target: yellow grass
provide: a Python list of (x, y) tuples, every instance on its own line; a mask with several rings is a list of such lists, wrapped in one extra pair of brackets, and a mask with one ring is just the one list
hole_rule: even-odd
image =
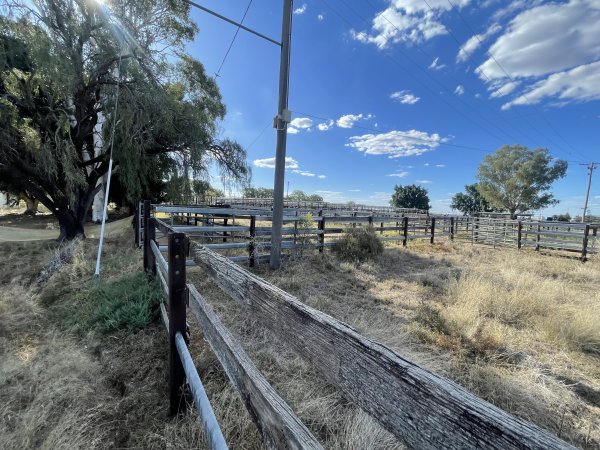
[[(348, 323), (367, 337), (383, 343), (430, 370), (453, 379), (476, 394), (506, 410), (534, 422), (578, 446), (587, 449), (600, 448), (600, 339), (599, 335), (600, 265), (596, 260), (588, 263), (524, 252), (456, 245), (410, 242), (408, 249), (390, 243), (379, 259), (359, 265), (342, 262), (328, 252), (323, 255), (308, 250), (303, 257), (287, 262), (283, 269), (274, 273), (263, 265), (254, 269), (259, 275), (300, 298), (304, 302)], [(64, 298), (92, 279), (95, 250), (92, 242), (79, 243), (71, 260), (39, 288), (32, 285), (45, 262), (55, 254), (56, 245), (40, 243), (3, 244), (0, 270), (0, 448), (206, 448), (194, 410), (176, 419), (166, 418), (166, 343), (163, 330), (157, 324), (131, 335), (123, 332), (103, 337), (93, 334), (76, 336), (59, 328), (52, 313)], [(400, 449), (405, 447), (319, 376), (316, 371), (260, 326), (255, 318), (218, 289), (199, 268), (189, 269), (188, 279), (194, 282), (273, 386), (327, 449)], [(230, 448), (262, 449), (260, 435), (191, 316), (191, 351)], [(131, 247), (131, 236), (109, 238), (103, 275), (109, 279), (141, 270), (141, 253)]]

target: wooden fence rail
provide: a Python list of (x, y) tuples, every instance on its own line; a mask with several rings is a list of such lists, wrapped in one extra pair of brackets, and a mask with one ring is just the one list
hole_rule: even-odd
[[(188, 383), (211, 449), (227, 448), (187, 346), (186, 307), (187, 302), (209, 344), (260, 431), (267, 448), (320, 449), (320, 444), (259, 371), (207, 302), (192, 284), (186, 283), (186, 260), (189, 252), (194, 262), (215, 279), (219, 286), (286, 345), (310, 363), (315, 370), (411, 448), (428, 449), (570, 449), (574, 448), (555, 436), (524, 420), (515, 417), (475, 396), (454, 383), (415, 364), (388, 348), (364, 337), (347, 325), (303, 303), (221, 255), (192, 240), (162, 221), (147, 215), (144, 219), (144, 259), (148, 273), (155, 274), (167, 295), (167, 308), (161, 307), (164, 322), (169, 332), (170, 356), (169, 384), (171, 413), (177, 413), (185, 406), (183, 386)], [(167, 258), (163, 258), (164, 246), (156, 242), (159, 234), (168, 239)]]

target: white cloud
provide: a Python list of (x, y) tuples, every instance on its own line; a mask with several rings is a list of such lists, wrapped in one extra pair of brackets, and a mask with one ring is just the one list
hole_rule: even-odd
[[(349, 190), (347, 191), (349, 192), (361, 192), (361, 189), (351, 189)], [(600, 198), (600, 196), (597, 197)]]
[(457, 55), (457, 62), (463, 62), (469, 59), (472, 53), (476, 51), (483, 43), (485, 41), (495, 34), (501, 30), (500, 25), (496, 24), (492, 24), (485, 33), (475, 35), (470, 38), (461, 46)]
[(411, 173), (407, 172), (403, 171), (404, 172), (393, 173), (386, 176), (395, 177), (404, 178), (410, 174)]
[(323, 14), (319, 14), (318, 13), (317, 18), (320, 22), (324, 20), (324, 18), (325, 18)]
[(324, 179), (327, 177), (324, 175), (318, 175), (317, 179), (318, 178), (320, 179)]
[(352, 128), (356, 122), (362, 119), (367, 120), (372, 117), (371, 113), (365, 116), (362, 113), (357, 115), (349, 114), (341, 116), (336, 122), (337, 126), (341, 128)]
[(429, 184), (434, 183), (430, 180), (416, 180), (418, 183), (423, 184)]
[[(257, 159), (253, 161), (255, 166), (261, 168), (275, 168), (275, 157), (270, 157), (272, 158)], [(299, 164), (296, 160), (291, 157), (285, 157), (285, 169), (299, 169)]]
[(436, 57), (428, 67), (430, 69), (436, 70), (440, 70), (446, 67), (446, 65), (444, 64), (439, 63), (439, 57)]
[(313, 126), (313, 121), (309, 118), (296, 118), (291, 121), (289, 125), (298, 129), (307, 129)]
[(318, 190), (314, 192), (323, 197), (325, 201), (332, 202), (344, 202), (346, 201), (346, 197), (344, 196), (342, 192), (337, 191), (323, 190)]
[(305, 3), (300, 7), (295, 9), (293, 12), (294, 15), (300, 15), (304, 14), (307, 9), (307, 4)]
[(292, 170), (292, 172), (298, 174), (302, 176), (313, 177), (314, 177), (317, 175), (311, 172), (297, 169), (296, 170)]
[[(514, 105), (532, 104), (548, 99), (558, 105), (576, 101), (588, 101), (600, 98), (600, 84), (596, 75), (600, 53), (600, 34), (597, 27), (600, 22), (600, 2), (596, 0), (572, 0), (565, 2), (556, 2), (537, 5), (519, 13), (510, 23), (506, 31), (488, 49), (489, 58), (480, 65), (476, 71), (482, 80), (489, 84), (493, 96), (507, 95), (506, 90), (498, 92), (498, 87), (507, 85), (512, 91), (517, 87), (510, 85), (510, 81), (521, 82), (522, 89), (514, 98), (505, 103), (503, 107), (507, 109)], [(517, 10), (520, 3), (514, 2)]]
[(296, 134), (300, 132), (300, 130), (291, 126), (288, 126), (287, 131), (288, 134)]
[(420, 97), (416, 96), (409, 91), (405, 90), (401, 90), (403, 91), (398, 91), (391, 94), (390, 98), (399, 102), (403, 104), (407, 104), (412, 105), (416, 103), (420, 100)]
[(464, 86), (460, 85), (458, 85), (455, 90), (454, 93), (460, 96), (461, 95), (463, 95), (465, 91)]
[(430, 163), (424, 163), (425, 168), (426, 167), (429, 167), (430, 165)]
[(443, 168), (447, 166), (444, 164), (436, 164), (435, 168), (436, 167), (439, 168)]
[[(360, 42), (373, 44), (382, 49), (394, 44), (402, 42), (417, 43), (429, 40), (437, 36), (449, 33), (440, 20), (441, 16), (453, 7), (447, 0), (430, 0), (426, 3), (421, 0), (389, 0), (389, 6), (376, 14), (372, 21), (370, 31), (359, 31), (351, 30), (352, 37)], [(460, 7), (467, 5), (471, 0), (455, 0), (454, 4)]]
[(330, 118), (327, 122), (319, 123), (317, 126), (317, 128), (321, 131), (326, 131), (333, 127), (334, 123), (335, 122), (331, 119)]
[(413, 129), (408, 131), (400, 131), (394, 130), (386, 133), (376, 134), (367, 134), (359, 136), (353, 136), (349, 138), (350, 142), (345, 145), (357, 149), (365, 154), (378, 155), (386, 155), (390, 158), (395, 158), (422, 154), (438, 147), (440, 143), (445, 142), (446, 139), (440, 137), (437, 133), (431, 134)]
[(600, 60), (593, 63), (579, 66), (571, 70), (553, 74), (529, 87), (528, 90), (519, 96), (503, 105), (501, 109), (508, 109), (515, 105), (537, 104), (545, 98), (553, 98), (558, 106), (574, 101), (588, 101), (600, 99)]

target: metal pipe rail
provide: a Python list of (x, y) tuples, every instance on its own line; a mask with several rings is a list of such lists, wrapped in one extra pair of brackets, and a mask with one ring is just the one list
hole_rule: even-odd
[(212, 450), (227, 450), (228, 448), (217, 420), (199, 375), (197, 371), (186, 343), (181, 333), (177, 332), (175, 337), (176, 341), (177, 351), (183, 365), (188, 385), (193, 396), (195, 404), (203, 426), (209, 445)]

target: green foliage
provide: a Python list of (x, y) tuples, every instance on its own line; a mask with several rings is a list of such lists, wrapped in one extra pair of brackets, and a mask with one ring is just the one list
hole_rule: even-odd
[(493, 207), (506, 210), (514, 217), (515, 213), (538, 209), (559, 203), (549, 191), (553, 182), (565, 176), (568, 164), (562, 160), (554, 160), (547, 149), (530, 150), (523, 146), (517, 145), (502, 147), (493, 154), (486, 157), (479, 167), (478, 176), (479, 182), (478, 189), (481, 194)]
[(350, 228), (341, 239), (336, 244), (333, 248), (334, 251), (340, 259), (355, 263), (363, 262), (369, 259), (373, 259), (382, 254), (384, 249), (382, 241), (376, 235), (374, 231), (371, 227)]
[[(111, 130), (115, 124), (113, 163), (120, 202), (144, 196), (159, 199), (179, 188), (181, 196), (192, 195), (194, 186), (186, 180), (203, 178), (215, 163), (224, 178), (232, 182), (244, 182), (250, 175), (244, 149), (234, 141), (217, 139), (217, 122), (224, 118), (226, 111), (215, 80), (207, 75), (201, 63), (185, 53), (185, 44), (194, 38), (197, 28), (189, 16), (190, 5), (180, 1), (162, 0), (114, 0), (107, 4), (84, 0), (41, 0), (35, 3), (17, 0), (7, 7), (8, 16), (0, 18), (0, 188), (37, 198), (58, 217), (63, 237), (72, 238), (83, 231), (83, 222), (101, 180), (108, 170)], [(119, 91), (118, 114), (113, 115), (117, 99), (117, 84)], [(98, 141), (98, 129), (103, 142)]]
[(123, 329), (132, 331), (146, 327), (154, 318), (153, 310), (160, 301), (162, 296), (162, 291), (156, 282), (150, 281), (145, 273), (135, 273), (126, 275), (114, 281), (107, 282), (100, 280), (93, 281), (89, 286), (75, 293), (71, 301), (67, 301), (61, 308), (62, 319), (66, 326), (80, 332), (86, 332), (95, 329), (103, 333), (108, 333)]
[(400, 185), (396, 185), (390, 203), (391, 206), (399, 208), (415, 208), (425, 210), (430, 210), (430, 201), (428, 196), (428, 192), (424, 187), (412, 184), (404, 186)]
[(243, 196), (246, 198), (273, 198), (274, 191), (272, 188), (256, 187), (249, 186), (243, 189)]
[(458, 193), (453, 196), (450, 208), (461, 211), (464, 215), (479, 212), (486, 212), (499, 211), (491, 207), (489, 203), (479, 192), (477, 183), (469, 185), (465, 185), (465, 192)]
[(312, 202), (319, 202), (323, 201), (323, 197), (317, 194), (306, 194), (304, 191), (300, 190), (295, 190), (286, 198), (289, 200), (303, 201)]

